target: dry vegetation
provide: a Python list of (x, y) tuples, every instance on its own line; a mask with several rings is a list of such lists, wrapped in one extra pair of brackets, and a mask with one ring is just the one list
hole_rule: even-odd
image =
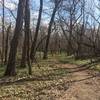
[(100, 0), (0, 0), (0, 59), (0, 100), (100, 100), (100, 20)]
[[(28, 75), (27, 68), (23, 69), (21, 69), (17, 68), (18, 74), (17, 76), (13, 77), (4, 77), (0, 79), (0, 100), (42, 100), (99, 100), (100, 98), (100, 94), (99, 96), (100, 90), (100, 86), (99, 88), (100, 83), (100, 79), (98, 76), (98, 71), (94, 71), (90, 69), (86, 69), (89, 67), (87, 66), (82, 66), (89, 63), (89, 60), (78, 60), (76, 61), (72, 58), (74, 57), (67, 57), (63, 55), (58, 55), (60, 56), (55, 55), (57, 56), (51, 57), (50, 55), (48, 60), (40, 60), (39, 59), (38, 64), (34, 64), (32, 68), (33, 72), (34, 73), (30, 76)], [(97, 67), (100, 71), (100, 65), (96, 63), (94, 64), (89, 64), (90, 68), (93, 68), (93, 66)], [(3, 73), (3, 68), (5, 67), (1, 67), (0, 71)], [(1, 75), (2, 77), (2, 74)]]

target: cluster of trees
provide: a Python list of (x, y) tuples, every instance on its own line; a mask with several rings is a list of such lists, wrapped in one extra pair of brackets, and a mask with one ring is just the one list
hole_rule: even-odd
[[(94, 15), (93, 11), (91, 14), (91, 8), (89, 11), (86, 9), (90, 7), (87, 4), (87, 0), (51, 0), (47, 2), (52, 4), (52, 10), (49, 15), (49, 13), (44, 11), (43, 6), (44, 8), (44, 0), (40, 0), (40, 4), (37, 21), (36, 26), (31, 28), (31, 21), (35, 21), (31, 19), (31, 15), (30, 11), (32, 11), (31, 9), (30, 0), (19, 0), (18, 6), (17, 9), (17, 16), (14, 15), (13, 11), (5, 6), (5, 0), (3, 0), (0, 2), (2, 5), (2, 31), (0, 37), (2, 41), (0, 52), (1, 60), (1, 64), (5, 64), (7, 65), (4, 76), (11, 76), (16, 75), (16, 59), (19, 54), (19, 53), (21, 49), (21, 53), (20, 66), (23, 68), (27, 66), (28, 66), (30, 76), (32, 73), (32, 63), (35, 61), (36, 51), (43, 52), (43, 59), (47, 59), (48, 57), (48, 52), (51, 52), (52, 56), (55, 53), (59, 53), (66, 52), (67, 55), (74, 55), (76, 59), (78, 59), (86, 57), (94, 57), (92, 56), (98, 57), (100, 53), (99, 54), (100, 48), (99, 44), (100, 42), (100, 26), (99, 17)], [(15, 28), (12, 27), (13, 23), (12, 25), (11, 21), (6, 29), (5, 25), (5, 9), (7, 9), (11, 14), (15, 20)], [(50, 20), (48, 24), (44, 25), (42, 25), (42, 15), (46, 15), (49, 16)], [(99, 7), (97, 7), (97, 8), (99, 12)]]

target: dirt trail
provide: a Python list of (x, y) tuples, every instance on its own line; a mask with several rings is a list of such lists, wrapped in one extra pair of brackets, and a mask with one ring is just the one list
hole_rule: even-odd
[(61, 66), (63, 67), (61, 68), (68, 68), (68, 70), (70, 70), (71, 77), (70, 79), (72, 83), (71, 84), (68, 89), (65, 89), (67, 82), (67, 80), (65, 80), (64, 88), (60, 90), (57, 90), (57, 88), (55, 88), (52, 90), (50, 91), (52, 91), (51, 94), (54, 93), (56, 98), (56, 99), (53, 100), (100, 100), (100, 75), (97, 74), (99, 74), (98, 72), (94, 72), (90, 70), (82, 68), (77, 67), (76, 65), (65, 64)]
[[(44, 82), (40, 83), (41, 81), (40, 80), (35, 82), (36, 81), (31, 80), (31, 82), (29, 81), (14, 84), (14, 83), (7, 86), (5, 86), (5, 89), (7, 89), (7, 91), (5, 90), (6, 91), (3, 97), (3, 99), (0, 99), (0, 100), (100, 100), (100, 73), (98, 72), (92, 71), (94, 70), (89, 70), (87, 66), (82, 66), (80, 67), (76, 65), (70, 64), (55, 64), (56, 68), (55, 66), (54, 71), (62, 72), (63, 73), (58, 73), (58, 76), (63, 74), (64, 76), (61, 77), (53, 80), (44, 80), (42, 81)], [(36, 90), (34, 87), (35, 86), (39, 87), (38, 86), (33, 84), (38, 84), (43, 87), (41, 87)], [(13, 92), (17, 94), (16, 95), (14, 94), (11, 95)], [(42, 84), (44, 84), (48, 84), (43, 86), (42, 86)], [(28, 98), (26, 99), (25, 99), (25, 95)], [(16, 86), (16, 91), (14, 92), (15, 88)], [(18, 87), (19, 89), (18, 91), (17, 89)], [(20, 97), (21, 99), (18, 99)], [(9, 96), (8, 94), (9, 91)], [(19, 96), (21, 95), (22, 97)], [(23, 98), (24, 96), (24, 99), (22, 99)], [(4, 86), (3, 89), (4, 90)], [(16, 97), (17, 99), (15, 99)], [(27, 92), (28, 91), (30, 92)]]

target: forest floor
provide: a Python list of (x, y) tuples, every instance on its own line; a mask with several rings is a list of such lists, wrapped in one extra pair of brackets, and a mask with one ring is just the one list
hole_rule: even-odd
[[(0, 79), (0, 100), (100, 100), (100, 70), (94, 70), (95, 68), (98, 69), (100, 68), (100, 64), (95, 63), (91, 64), (90, 65), (89, 60), (80, 60), (76, 61), (69, 57), (70, 58), (68, 58), (60, 56), (58, 57), (53, 57), (46, 60), (39, 61), (39, 63), (33, 65), (33, 75), (31, 76), (30, 77), (27, 73), (27, 69), (18, 69), (18, 74), (16, 77), (12, 77), (8, 78), (9, 77), (4, 77)], [(3, 69), (0, 70), (0, 71), (2, 70), (3, 72)]]

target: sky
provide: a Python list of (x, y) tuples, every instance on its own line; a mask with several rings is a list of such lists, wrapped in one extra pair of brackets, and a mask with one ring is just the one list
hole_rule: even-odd
[[(39, 1), (41, 0), (30, 0), (31, 8), (34, 10), (32, 11), (31, 12), (31, 16), (32, 14), (31, 18), (32, 20), (37, 19), (38, 15), (39, 5)], [(94, 6), (97, 6), (98, 4), (98, 0), (86, 0), (88, 8), (87, 6), (87, 12), (91, 10), (92, 11), (90, 12), (94, 12), (94, 15), (95, 13), (98, 17), (99, 13), (99, 12)], [(15, 12), (13, 11), (17, 9), (17, 7), (15, 3), (19, 4), (18, 3), (19, 0), (5, 0), (5, 5), (6, 7), (11, 9), (16, 16), (16, 10)], [(48, 24), (50, 19), (50, 17), (45, 13), (43, 13), (42, 16), (42, 21), (44, 24)], [(6, 19), (10, 21), (10, 20), (12, 21), (16, 20), (12, 17), (10, 16), (12, 16), (8, 10), (5, 10), (6, 15)], [(46, 9), (50, 9), (51, 7), (50, 2), (48, 5), (48, 0), (44, 0), (44, 4), (43, 9), (45, 10)], [(0, 16), (2, 16), (2, 7), (0, 4)], [(32, 24), (37, 23), (34, 21), (35, 22), (32, 21), (31, 25)], [(50, 16), (51, 14), (51, 12), (53, 11), (49, 11)], [(1, 3), (3, 1), (1, 0), (0, 0)], [(92, 7), (93, 9), (93, 11), (91, 9)], [(90, 6), (91, 4), (92, 6)]]
[[(31, 8), (33, 11), (31, 11), (31, 19), (34, 21), (31, 21), (31, 24), (36, 24), (36, 21), (38, 20), (34, 20), (38, 18), (38, 14), (40, 2), (39, 1), (41, 0), (30, 0)], [(13, 11), (13, 12), (16, 17), (17, 8), (16, 3), (17, 5), (19, 0), (5, 0), (5, 6)], [(11, 22), (15, 23), (15, 19), (13, 18), (11, 13), (6, 9), (5, 10), (5, 20), (9, 21), (13, 21)], [(42, 20), (43, 24), (48, 24), (49, 23), (49, 19), (47, 15), (46, 14), (42, 14)], [(49, 3), (47, 3), (48, 1), (49, 0), (44, 0), (44, 4), (43, 8), (44, 10), (49, 8), (47, 4)], [(2, 6), (0, 2), (0, 16), (2, 16)], [(0, 0), (1, 3), (3, 1), (1, 0)], [(1, 23), (1, 19), (0, 17), (0, 21)]]
[[(5, 0), (5, 3), (6, 7), (12, 9), (10, 10), (14, 10), (16, 7), (15, 3), (14, 5), (15, 2), (18, 3), (18, 0)], [(0, 0), (1, 3), (3, 1), (1, 0)]]

